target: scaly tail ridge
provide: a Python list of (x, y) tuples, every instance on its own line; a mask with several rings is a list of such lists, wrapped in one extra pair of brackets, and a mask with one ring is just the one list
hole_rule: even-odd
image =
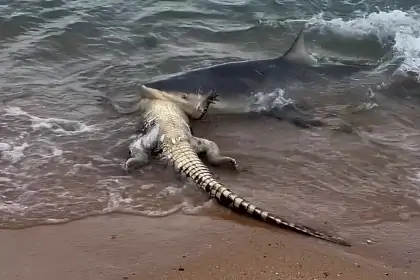
[(183, 173), (194, 181), (199, 186), (213, 197), (217, 198), (220, 203), (234, 210), (241, 212), (245, 212), (249, 215), (259, 220), (281, 227), (287, 228), (306, 235), (312, 236), (345, 246), (352, 246), (341, 237), (328, 235), (306, 226), (289, 222), (284, 219), (259, 208), (237, 195), (217, 181), (206, 166), (202, 162), (196, 154), (192, 151), (191, 147), (186, 146), (182, 146), (173, 150), (171, 156), (167, 156), (172, 162), (177, 170)]

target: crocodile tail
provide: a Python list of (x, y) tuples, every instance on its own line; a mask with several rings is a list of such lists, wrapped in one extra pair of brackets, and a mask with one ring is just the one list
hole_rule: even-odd
[(246, 213), (252, 217), (274, 225), (292, 230), (304, 234), (322, 239), (331, 242), (346, 246), (351, 246), (348, 242), (341, 237), (337, 236), (332, 236), (318, 231), (312, 228), (302, 225), (293, 223), (261, 209), (257, 207), (253, 204), (237, 195), (229, 189), (225, 187), (216, 180), (210, 171), (203, 163), (194, 151), (189, 147), (179, 147), (179, 149), (174, 149), (170, 156), (166, 155), (167, 158), (173, 163), (174, 167), (178, 172), (182, 173), (192, 180), (201, 188), (215, 198), (222, 204), (238, 212)]

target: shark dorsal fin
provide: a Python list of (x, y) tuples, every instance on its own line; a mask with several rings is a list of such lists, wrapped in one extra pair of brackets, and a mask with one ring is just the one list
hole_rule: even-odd
[(308, 52), (305, 44), (303, 30), (304, 32), (305, 27), (303, 27), (298, 34), (296, 38), (291, 46), (288, 50), (281, 58), (288, 61), (293, 62), (312, 65), (317, 63), (317, 60)]

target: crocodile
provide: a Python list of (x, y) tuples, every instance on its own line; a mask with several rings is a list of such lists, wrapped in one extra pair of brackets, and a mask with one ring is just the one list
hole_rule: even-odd
[(290, 222), (285, 219), (270, 213), (258, 207), (236, 194), (217, 180), (206, 165), (202, 161), (198, 154), (204, 153), (209, 163), (216, 166), (228, 164), (238, 170), (238, 164), (234, 158), (221, 155), (218, 145), (210, 140), (193, 136), (190, 127), (190, 120), (202, 119), (210, 105), (218, 100), (215, 92), (210, 93), (196, 105), (189, 99), (189, 95), (176, 95), (142, 85), (140, 90), (143, 97), (135, 107), (128, 109), (124, 109), (114, 103), (108, 98), (99, 98), (111, 105), (118, 113), (129, 114), (142, 109), (144, 116), (144, 130), (130, 145), (130, 156), (124, 164), (124, 169), (128, 170), (146, 165), (154, 152), (158, 159), (172, 165), (176, 171), (184, 175), (221, 204), (235, 211), (247, 214), (256, 219), (301, 233), (345, 246), (352, 246), (341, 237), (329, 235), (312, 228), (299, 224)]

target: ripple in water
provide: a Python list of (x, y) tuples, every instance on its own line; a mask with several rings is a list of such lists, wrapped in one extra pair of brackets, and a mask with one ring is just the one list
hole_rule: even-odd
[[(18, 228), (41, 224), (61, 223), (94, 215), (101, 215), (109, 213), (124, 213), (160, 217), (193, 207), (182, 198), (184, 187), (176, 187), (171, 185), (163, 186), (155, 185), (160, 181), (152, 180), (149, 184), (146, 179), (139, 185), (137, 179), (122, 172), (122, 160), (115, 161), (112, 154), (104, 154), (100, 147), (97, 154), (86, 154), (86, 142), (97, 141), (105, 136), (98, 127), (75, 121), (58, 118), (43, 118), (32, 115), (18, 107), (4, 107), (3, 116), (8, 116), (8, 123), (9, 127), (15, 124), (9, 133), (4, 133), (0, 143), (1, 159), (0, 167), (4, 171), (0, 181), (0, 226), (4, 228)], [(169, 198), (173, 201), (166, 206), (156, 201)], [(75, 148), (76, 144), (80, 149)]]

